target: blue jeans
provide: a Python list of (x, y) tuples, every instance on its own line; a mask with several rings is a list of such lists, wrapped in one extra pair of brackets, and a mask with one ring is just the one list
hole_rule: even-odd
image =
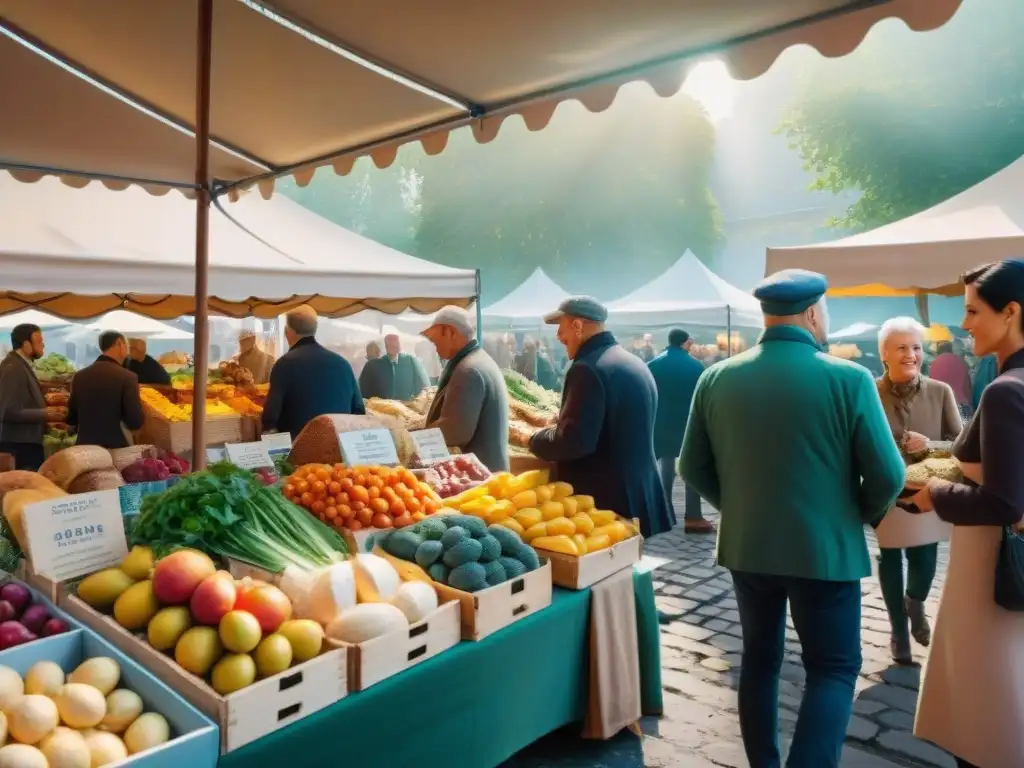
[(744, 639), (739, 689), (739, 717), (745, 751), (751, 768), (778, 768), (782, 765), (778, 735), (778, 706), (779, 678), (784, 650), (787, 600), (802, 649), (802, 659), (806, 674), (806, 685), (788, 758), (786, 768), (838, 768), (854, 697), (855, 683), (862, 664), (860, 628), (861, 612), (861, 582), (836, 582), (731, 571)]
[[(675, 515), (672, 493), (674, 482), (677, 476), (676, 469), (676, 457), (661, 457), (658, 461), (661, 479), (670, 510)], [(687, 484), (685, 490), (685, 507), (684, 520), (703, 520), (701, 509), (701, 499), (698, 493)]]

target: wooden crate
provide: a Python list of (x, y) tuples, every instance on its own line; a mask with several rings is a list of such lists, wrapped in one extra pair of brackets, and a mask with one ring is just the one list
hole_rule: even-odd
[[(147, 409), (145, 413), (145, 421), (141, 434), (144, 442), (179, 455), (192, 450), (192, 422), (169, 422)], [(242, 425), (240, 415), (235, 415), (211, 416), (206, 419), (206, 446), (242, 442)]]
[(555, 585), (570, 589), (579, 590), (587, 588), (618, 571), (630, 567), (641, 559), (643, 539), (639, 534), (622, 541), (608, 548), (581, 556), (576, 556), (537, 549), (539, 555), (549, 560), (552, 568), (552, 580)]
[(449, 600), (421, 621), (399, 631), (389, 633), (357, 645), (328, 642), (333, 646), (344, 647), (348, 654), (348, 683), (350, 692), (361, 691), (457, 645), (461, 639), (460, 618), (460, 604), (454, 600)]
[(67, 594), (60, 603), (64, 611), (144, 666), (148, 671), (217, 723), (221, 730), (221, 754), (232, 751), (328, 706), (348, 695), (347, 668), (347, 649), (343, 647), (331, 648), (316, 658), (291, 668), (275, 676), (259, 680), (248, 687), (227, 696), (219, 695), (203, 680), (185, 671), (169, 656), (154, 649), (144, 640), (121, 627), (111, 618), (96, 611), (75, 596)]
[(434, 586), (442, 600), (459, 600), (461, 608), (462, 639), (478, 641), (521, 619), (549, 606), (552, 600), (552, 585), (551, 564), (545, 560), (539, 569), (529, 572), (518, 578), (472, 593), (462, 591), (434, 582)]

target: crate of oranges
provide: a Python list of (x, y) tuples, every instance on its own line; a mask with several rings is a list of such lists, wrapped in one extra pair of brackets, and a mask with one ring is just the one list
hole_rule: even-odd
[(369, 529), (401, 528), (421, 521), (441, 508), (441, 499), (429, 485), (419, 481), (411, 471), (402, 467), (309, 464), (300, 467), (284, 482), (283, 491), (286, 498), (310, 511), (321, 520), (337, 528), (354, 532)]

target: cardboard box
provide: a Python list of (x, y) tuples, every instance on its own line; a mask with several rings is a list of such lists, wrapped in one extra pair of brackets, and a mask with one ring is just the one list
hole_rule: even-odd
[(555, 585), (570, 589), (579, 590), (587, 588), (601, 580), (625, 568), (631, 567), (641, 559), (643, 539), (637, 535), (626, 539), (608, 548), (581, 556), (575, 556), (538, 549), (538, 554), (550, 561), (552, 569), (552, 580)]
[(346, 647), (334, 648), (309, 661), (291, 668), (278, 675), (258, 681), (248, 687), (227, 696), (218, 695), (207, 682), (183, 670), (171, 657), (152, 648), (146, 641), (122, 628), (111, 618), (99, 613), (73, 595), (66, 595), (61, 606), (68, 614), (142, 664), (154, 675), (220, 726), (220, 753), (230, 752), (336, 702), (348, 695)]
[(458, 600), (461, 607), (461, 620), (462, 636), (464, 640), (478, 641), (519, 620), (549, 606), (552, 600), (552, 587), (551, 564), (545, 560), (539, 569), (527, 573), (522, 576), (474, 593), (465, 592), (434, 582), (435, 587), (442, 600)]
[(348, 676), (349, 692), (364, 690), (379, 682), (414, 666), (458, 644), (461, 638), (460, 603), (450, 599), (421, 621), (411, 625), (406, 629), (381, 636), (357, 645), (330, 643), (334, 646), (346, 648), (348, 653)]
[(3, 651), (2, 663), (23, 675), (40, 660), (54, 661), (68, 674), (84, 660), (100, 656), (113, 658), (122, 669), (118, 687), (134, 691), (144, 701), (144, 712), (156, 712), (167, 718), (173, 738), (163, 745), (131, 756), (117, 765), (139, 768), (175, 768), (182, 765), (191, 768), (215, 768), (219, 755), (217, 726), (131, 658), (120, 652), (101, 638), (80, 629)]

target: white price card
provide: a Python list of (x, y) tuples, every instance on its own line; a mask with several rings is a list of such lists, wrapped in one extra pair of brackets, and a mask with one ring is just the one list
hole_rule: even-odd
[(229, 462), (242, 469), (256, 469), (274, 467), (273, 462), (269, 453), (267, 444), (263, 441), (255, 442), (231, 444), (225, 445)]
[(216, 463), (221, 461), (225, 461), (228, 457), (226, 449), (223, 447), (208, 447), (206, 450), (206, 460), (208, 464)]
[(393, 438), (389, 430), (383, 428), (339, 433), (338, 437), (343, 459), (346, 465), (352, 466), (361, 465), (396, 465), (400, 463)]
[(421, 461), (425, 462), (449, 458), (450, 454), (443, 435), (439, 427), (415, 431), (410, 433), (417, 449), (417, 453)]
[(120, 563), (128, 553), (118, 489), (66, 496), (29, 505), (24, 509), (24, 520), (30, 561), (35, 571), (58, 581), (74, 579)]
[(261, 440), (265, 443), (270, 454), (273, 455), (281, 453), (290, 453), (292, 446), (292, 438), (290, 433), (286, 432), (280, 433), (270, 433), (262, 435)]

